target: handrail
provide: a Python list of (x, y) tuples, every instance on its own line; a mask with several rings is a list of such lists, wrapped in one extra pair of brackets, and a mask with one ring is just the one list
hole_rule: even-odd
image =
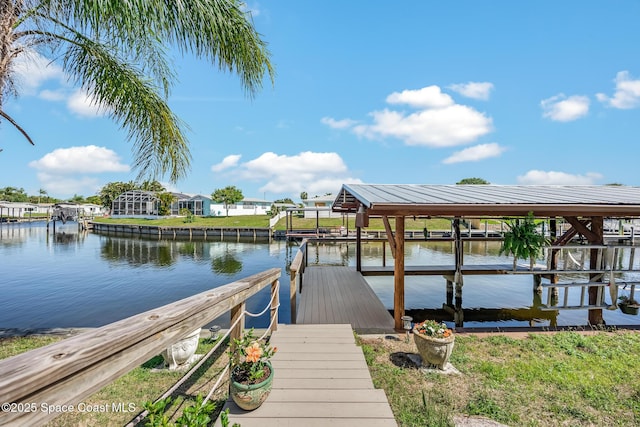
[(307, 248), (309, 240), (304, 238), (290, 266), (290, 301), (291, 323), (296, 324), (297, 308), (297, 293), (302, 291), (302, 282), (303, 274), (307, 264)]
[[(44, 347), (40, 348), (0, 361), (0, 403), (36, 404), (34, 411), (0, 412), (0, 425), (32, 425), (41, 424), (61, 413), (41, 411), (43, 403), (48, 408), (75, 404), (156, 355), (197, 328), (213, 320), (228, 311), (235, 312), (242, 311), (246, 300), (268, 285), (274, 289), (281, 274), (281, 269), (273, 268), (246, 278), (104, 326)], [(234, 328), (233, 334), (239, 336), (244, 328), (242, 323)]]

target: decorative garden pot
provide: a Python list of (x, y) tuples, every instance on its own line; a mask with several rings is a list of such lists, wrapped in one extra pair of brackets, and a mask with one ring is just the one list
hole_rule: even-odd
[(201, 327), (194, 331), (176, 343), (172, 345), (162, 352), (165, 364), (171, 370), (175, 370), (188, 363), (191, 358), (193, 357), (198, 346)]
[(420, 355), (423, 361), (423, 365), (434, 365), (438, 367), (438, 369), (444, 370), (454, 347), (455, 339), (454, 335), (444, 338), (437, 338), (422, 334), (421, 334), (414, 330), (414, 340)]
[(234, 402), (242, 409), (249, 411), (257, 408), (267, 399), (272, 387), (274, 372), (271, 363), (267, 361), (265, 363), (269, 368), (269, 376), (261, 382), (249, 385), (240, 383), (234, 380), (232, 374), (230, 382), (230, 394)]
[(624, 304), (620, 303), (619, 306), (622, 312), (626, 314), (633, 315), (638, 315), (640, 307), (636, 305)]

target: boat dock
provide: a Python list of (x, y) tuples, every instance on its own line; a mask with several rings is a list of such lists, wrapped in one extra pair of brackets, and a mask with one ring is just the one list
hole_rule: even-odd
[(300, 302), (297, 311), (296, 324), (350, 324), (354, 331), (360, 334), (383, 333), (394, 333), (394, 325), (392, 316), (359, 272), (353, 268), (336, 266), (308, 266), (304, 273), (304, 282), (300, 296)]

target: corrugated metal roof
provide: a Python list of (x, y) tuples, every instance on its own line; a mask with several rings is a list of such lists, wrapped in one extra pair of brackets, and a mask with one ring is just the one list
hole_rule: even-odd
[(459, 215), (463, 216), (480, 215), (525, 215), (529, 210), (540, 216), (561, 215), (590, 216), (640, 216), (640, 187), (618, 186), (540, 185), (434, 185), (412, 184), (405, 185), (385, 184), (344, 184), (333, 205), (333, 211), (355, 212), (359, 204), (363, 205), (371, 215), (383, 214), (430, 215)]

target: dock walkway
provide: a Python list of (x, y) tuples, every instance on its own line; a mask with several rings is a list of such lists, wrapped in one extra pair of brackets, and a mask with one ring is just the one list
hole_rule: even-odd
[[(225, 406), (229, 411), (229, 424), (238, 423), (243, 427), (297, 426), (314, 427), (324, 426), (347, 427), (384, 427), (397, 425), (384, 391), (374, 388), (362, 351), (356, 344), (351, 325), (345, 324), (321, 325), (278, 325), (278, 330), (272, 335), (271, 342), (278, 349), (272, 360), (275, 373), (272, 390), (266, 402), (256, 410), (247, 412), (240, 409), (230, 399)], [(219, 419), (215, 426), (220, 426)]]
[(383, 333), (394, 333), (394, 321), (390, 313), (384, 306), (378, 297), (365, 280), (354, 268), (337, 266), (308, 266), (305, 271), (296, 320), (296, 324), (350, 324), (355, 331), (360, 334)]

